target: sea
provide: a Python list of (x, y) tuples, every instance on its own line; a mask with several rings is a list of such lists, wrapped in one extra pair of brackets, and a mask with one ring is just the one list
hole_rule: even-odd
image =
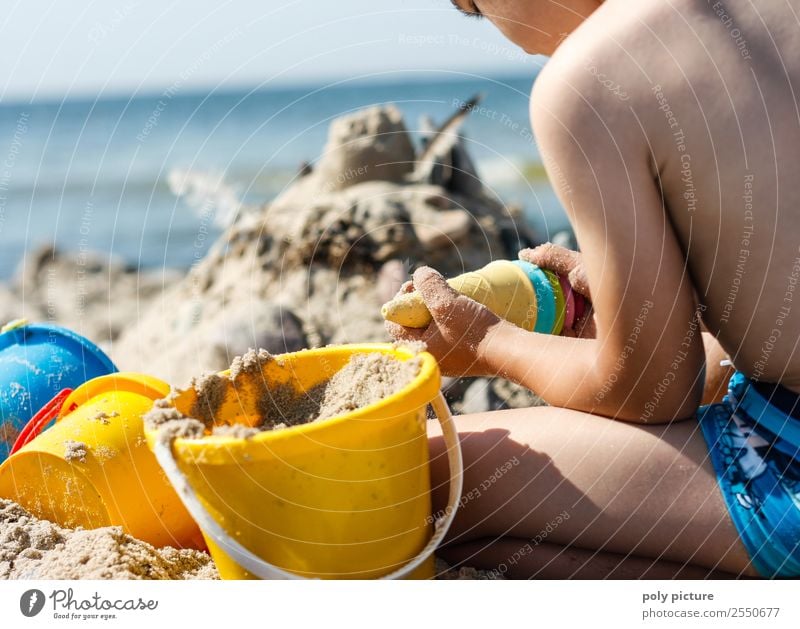
[(197, 231), (212, 218), (210, 232), (201, 245), (207, 247), (242, 206), (268, 202), (289, 185), (303, 161), (312, 163), (320, 157), (332, 119), (368, 106), (394, 103), (403, 113), (407, 126), (418, 142), (427, 119), (439, 125), (462, 103), (478, 93), (484, 96), (463, 127), (467, 145), (490, 192), (508, 204), (520, 204), (528, 221), (544, 239), (569, 226), (544, 172), (529, 123), (528, 106), (533, 79), (528, 76), (437, 81), (415, 78), (376, 83), (350, 82), (203, 93), (172, 89), (133, 97), (89, 98), (0, 104), (0, 281), (12, 278), (25, 252), (46, 244), (68, 251), (98, 252), (136, 268), (187, 268), (198, 255)]

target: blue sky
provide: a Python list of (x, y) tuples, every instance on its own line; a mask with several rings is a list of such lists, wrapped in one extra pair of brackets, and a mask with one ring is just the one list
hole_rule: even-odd
[(0, 22), (4, 70), (0, 75), (0, 101), (124, 94), (159, 91), (177, 83), (198, 89), (315, 82), (357, 77), (390, 79), (398, 71), (415, 71), (440, 81), (449, 74), (502, 75), (534, 74), (543, 60), (528, 56), (507, 41), (488, 22), (468, 19), (458, 14), (446, 0), (68, 0), (5, 0)]

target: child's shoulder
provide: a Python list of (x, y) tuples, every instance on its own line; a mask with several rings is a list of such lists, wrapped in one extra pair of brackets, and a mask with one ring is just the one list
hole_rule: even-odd
[(572, 113), (577, 121), (589, 112), (608, 125), (618, 124), (621, 129), (629, 128), (632, 122), (648, 127), (655, 122), (661, 122), (661, 111), (653, 105), (659, 88), (676, 95), (686, 95), (708, 76), (709, 69), (702, 64), (714, 64), (709, 55), (709, 41), (704, 35), (718, 26), (709, 20), (709, 6), (684, 3), (678, 8), (659, 0), (643, 0), (632, 3), (625, 0), (607, 0), (585, 22), (562, 42), (536, 79), (531, 98), (531, 114), (534, 119), (545, 109), (557, 109), (563, 122), (568, 122)]
[[(579, 143), (591, 142), (589, 135), (605, 132), (621, 138), (632, 128), (631, 112), (639, 110), (647, 111), (652, 97), (649, 92), (652, 85), (648, 72), (642, 67), (642, 60), (651, 56), (644, 43), (637, 41), (636, 30), (644, 27), (634, 15), (642, 13), (640, 9), (635, 9), (611, 20), (602, 8), (564, 40), (544, 66), (534, 83), (530, 100), (531, 116), (535, 132), (540, 138), (567, 132)], [(600, 121), (599, 126), (590, 121)]]
[(572, 99), (590, 100), (600, 106), (605, 102), (615, 105), (636, 99), (640, 91), (645, 91), (650, 81), (647, 66), (655, 53), (651, 38), (642, 37), (642, 33), (648, 31), (648, 22), (656, 22), (656, 11), (650, 6), (655, 3), (645, 0), (642, 4), (634, 3), (628, 10), (622, 11), (612, 2), (605, 4), (569, 36), (565, 38), (545, 65), (535, 83), (532, 95), (533, 102), (554, 98), (567, 103)]

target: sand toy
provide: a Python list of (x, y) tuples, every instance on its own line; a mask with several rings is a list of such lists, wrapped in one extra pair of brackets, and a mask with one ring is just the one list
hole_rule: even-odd
[[(546, 269), (542, 269), (526, 261), (501, 261), (492, 262), (478, 271), (465, 273), (449, 280), (449, 284), (458, 292), (467, 296), (484, 305), (495, 314), (526, 330), (549, 334), (560, 334), (565, 327), (565, 321), (570, 328), (575, 321), (576, 299), (581, 301), (580, 308), (582, 313), (582, 297), (572, 291), (567, 280)], [(396, 296), (382, 307), (382, 314), (385, 319), (407, 327), (424, 328), (430, 324), (431, 316), (421, 296), (415, 291)]]
[(74, 389), (92, 378), (116, 372), (116, 368), (112, 362), (99, 348), (83, 337), (67, 329), (49, 324), (29, 324), (22, 319), (4, 326), (0, 334), (0, 462), (6, 459), (21, 430), (39, 410), (64, 389)]
[(119, 524), (126, 533), (158, 547), (169, 546), (204, 548), (204, 543), (196, 525), (165, 478), (144, 437), (142, 415), (150, 409), (154, 401), (168, 394), (171, 388), (164, 382), (142, 374), (118, 373), (91, 380), (73, 391), (64, 401), (54, 425), (37, 436), (8, 458), (0, 468), (0, 497), (14, 500), (37, 517), (52, 521), (66, 528), (83, 527), (87, 529)]
[[(240, 373), (240, 365), (216, 376), (223, 386), (210, 393), (207, 380), (174, 395), (153, 410), (187, 418), (205, 414), (223, 434), (199, 433), (190, 438), (181, 437), (181, 420), (165, 422), (159, 430), (146, 420), (147, 440), (190, 513), (200, 525), (222, 579), (253, 578), (428, 578), (433, 576), (433, 553), (452, 521), (462, 489), (461, 449), (447, 405), (440, 393), (440, 372), (431, 354), (385, 344), (329, 347), (270, 357), (248, 373)], [(293, 405), (297, 407), (360, 356), (387, 356), (396, 361), (418, 361), (414, 375), (403, 388), (375, 402), (332, 417), (260, 431), (250, 427), (265, 423), (267, 416)], [(426, 412), (430, 404), (443, 427), (451, 467), (450, 504), (439, 520), (432, 518)]]

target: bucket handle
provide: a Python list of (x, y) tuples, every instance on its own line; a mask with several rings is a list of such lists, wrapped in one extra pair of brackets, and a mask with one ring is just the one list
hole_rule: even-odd
[(71, 388), (65, 388), (60, 391), (35, 414), (26, 424), (21, 431), (8, 454), (12, 455), (39, 435), (43, 430), (46, 425), (55, 415), (59, 413), (64, 403), (72, 392)]
[[(229, 535), (208, 512), (202, 504), (185, 476), (178, 466), (172, 451), (173, 438), (168, 440), (158, 438), (155, 447), (156, 458), (187, 509), (205, 534), (226, 551), (240, 566), (261, 579), (301, 580), (305, 578), (271, 564), (247, 549)], [(423, 550), (403, 566), (380, 578), (386, 580), (401, 579), (407, 577), (431, 556), (444, 538), (454, 519), (461, 497), (463, 486), (463, 461), (458, 433), (445, 399), (441, 393), (430, 403), (441, 425), (448, 456), (450, 471), (448, 504), (443, 517), (435, 522), (433, 535)]]

